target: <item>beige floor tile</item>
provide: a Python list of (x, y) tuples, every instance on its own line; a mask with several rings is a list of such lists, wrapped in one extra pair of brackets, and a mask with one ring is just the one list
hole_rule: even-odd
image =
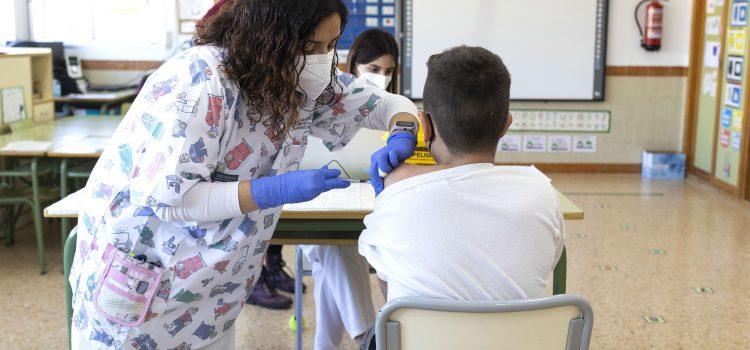
[[(593, 305), (596, 318), (592, 349), (750, 349), (750, 207), (750, 203), (736, 200), (694, 179), (686, 181), (642, 181), (638, 175), (549, 174), (554, 184), (585, 211), (585, 221), (565, 223), (568, 236), (568, 292), (585, 296)], [(9, 247), (0, 244), (0, 322), (3, 326), (0, 349), (63, 349), (66, 340), (65, 309), (58, 224), (49, 222), (45, 227), (49, 274), (42, 276), (38, 274), (35, 243), (28, 226), (18, 232), (16, 245)], [(286, 327), (292, 311), (272, 311), (247, 305), (237, 322), (237, 349), (292, 349), (295, 334)], [(306, 349), (311, 348), (315, 308), (309, 291), (304, 298)], [(661, 316), (667, 323), (648, 324), (643, 316)], [(692, 287), (711, 287), (714, 294), (696, 294)], [(374, 282), (373, 290), (378, 308), (383, 302)], [(599, 265), (616, 265), (617, 271), (601, 271)], [(347, 339), (341, 348), (356, 349), (355, 344)], [(291, 264), (293, 246), (283, 251)], [(652, 255), (651, 248), (661, 248), (665, 254)], [(305, 281), (310, 289), (313, 282), (308, 276)]]

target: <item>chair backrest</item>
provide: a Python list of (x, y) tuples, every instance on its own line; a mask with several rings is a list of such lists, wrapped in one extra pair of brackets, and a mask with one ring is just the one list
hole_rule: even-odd
[(466, 301), (413, 297), (401, 298), (390, 301), (379, 312), (376, 322), (376, 342), (378, 350), (445, 349), (564, 349), (586, 350), (589, 346), (593, 322), (593, 312), (588, 302), (582, 297), (566, 294), (539, 299), (496, 301)]

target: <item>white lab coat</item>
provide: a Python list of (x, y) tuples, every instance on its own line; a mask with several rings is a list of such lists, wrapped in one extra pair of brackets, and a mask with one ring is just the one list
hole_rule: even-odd
[[(73, 292), (74, 324), (80, 337), (89, 342), (88, 348), (201, 348), (221, 340), (224, 334), (233, 330), (233, 324), (253, 286), (282, 207), (260, 210), (243, 215), (217, 215), (200, 221), (179, 220), (163, 215), (165, 209), (194, 205), (184, 201), (186, 193), (200, 183), (225, 183), (236, 190), (236, 182), (297, 170), (309, 134), (322, 138), (329, 150), (344, 147), (360, 127), (386, 130), (391, 117), (399, 112), (417, 113), (416, 107), (407, 98), (387, 93), (345, 73), (338, 74), (340, 101), (313, 111), (314, 102), (310, 100), (300, 112), (300, 119), (283, 141), (272, 142), (268, 118), (249, 114), (241, 93), (220, 69), (222, 48), (198, 45), (174, 57), (153, 73), (113, 136), (96, 165), (87, 184), (78, 227), (78, 246), (69, 280)], [(144, 322), (132, 327), (109, 321), (95, 305), (100, 282), (119, 284), (105, 278), (104, 248), (110, 245), (125, 253), (124, 262), (139, 265), (133, 256), (139, 256), (164, 268)]]

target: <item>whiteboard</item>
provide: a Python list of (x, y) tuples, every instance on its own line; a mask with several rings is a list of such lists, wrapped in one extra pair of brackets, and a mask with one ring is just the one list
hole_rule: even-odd
[(403, 0), (402, 31), (404, 35), (402, 60), (403, 64), (403, 94), (414, 99), (421, 99), (427, 72), (426, 62), (430, 55), (458, 45), (481, 46), (500, 55), (512, 76), (511, 99), (518, 100), (602, 100), (604, 96), (604, 84), (607, 0)]

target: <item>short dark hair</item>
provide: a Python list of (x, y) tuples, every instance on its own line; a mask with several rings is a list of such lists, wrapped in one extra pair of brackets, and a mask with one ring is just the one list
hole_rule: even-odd
[(357, 64), (366, 64), (370, 63), (384, 55), (389, 54), (393, 57), (395, 64), (390, 83), (386, 90), (395, 94), (398, 83), (398, 65), (399, 53), (397, 43), (392, 35), (379, 29), (371, 29), (361, 33), (355, 40), (352, 45), (348, 54), (348, 69), (350, 74), (358, 75)]
[(507, 121), (509, 110), (509, 97), (511, 78), (508, 70), (499, 56), (481, 47), (458, 46), (431, 56), (427, 61), (428, 71), (423, 94), (424, 112), (428, 113), (442, 139), (451, 153), (456, 154), (494, 151)]

